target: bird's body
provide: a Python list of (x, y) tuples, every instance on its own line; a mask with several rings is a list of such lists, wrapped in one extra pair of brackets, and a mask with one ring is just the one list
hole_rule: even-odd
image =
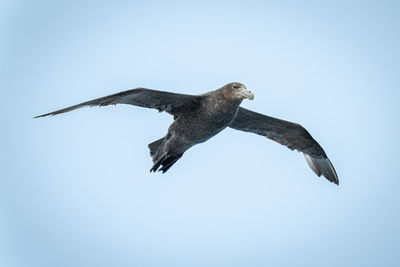
[(57, 111), (38, 116), (39, 117), (63, 113), (86, 106), (101, 106), (113, 104), (129, 104), (156, 109), (167, 112), (174, 116), (174, 120), (165, 136), (149, 144), (150, 153), (154, 164), (150, 171), (158, 171), (166, 172), (190, 147), (206, 141), (227, 127), (235, 129), (259, 134), (278, 142), (292, 149), (296, 149), (304, 153), (308, 164), (318, 176), (323, 175), (329, 180), (338, 184), (338, 178), (333, 167), (322, 148), (303, 127), (297, 124), (262, 115), (239, 107), (244, 98), (254, 99), (254, 95), (243, 85), (239, 83), (230, 83), (217, 90), (200, 95), (185, 95), (142, 88), (134, 89), (89, 101)]
[(216, 96), (220, 92), (215, 91), (208, 94), (203, 95), (203, 99), (197, 108), (190, 112), (181, 114), (176, 117), (169, 129), (172, 133), (175, 133), (193, 144), (204, 142), (224, 129), (232, 122), (236, 115), (240, 104), (243, 100), (230, 101), (230, 99), (226, 99), (221, 96)]
[(206, 141), (227, 127), (234, 119), (236, 115), (242, 99), (232, 100), (223, 96), (219, 90), (207, 93), (201, 96), (201, 100), (198, 106), (188, 112), (182, 113), (174, 117), (174, 121), (169, 127), (167, 135), (160, 140), (159, 143), (155, 143), (151, 154), (153, 158), (154, 165), (152, 169), (154, 172), (161, 165), (165, 165), (160, 170), (164, 172), (168, 170), (171, 165), (168, 159), (174, 158), (179, 159), (187, 149), (195, 145)]

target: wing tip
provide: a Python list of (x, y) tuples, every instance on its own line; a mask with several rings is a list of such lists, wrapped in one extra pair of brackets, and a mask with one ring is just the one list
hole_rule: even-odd
[(331, 182), (339, 186), (339, 180), (336, 172), (332, 164), (328, 158), (314, 158), (309, 155), (304, 153), (305, 158), (307, 162), (310, 167), (316, 174), (316, 175), (320, 177), (321, 175)]
[(33, 119), (44, 117), (51, 115), (49, 114), (44, 114), (42, 115), (38, 115), (33, 117)]
[(34, 119), (44, 117), (53, 116), (64, 112), (60, 112), (56, 111), (55, 112), (45, 113), (47, 114), (38, 115), (33, 117)]

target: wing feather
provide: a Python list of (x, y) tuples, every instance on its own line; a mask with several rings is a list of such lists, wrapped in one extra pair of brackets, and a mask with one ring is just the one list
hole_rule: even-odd
[(55, 115), (67, 112), (84, 107), (90, 106), (103, 106), (121, 104), (128, 104), (142, 107), (158, 109), (160, 112), (164, 111), (173, 115), (192, 110), (198, 106), (203, 96), (187, 95), (149, 89), (143, 88), (137, 88), (99, 98), (85, 102), (62, 109), (34, 117), (36, 118)]
[(339, 183), (338, 177), (334, 168), (323, 149), (313, 138), (305, 128), (298, 124), (282, 120), (254, 112), (243, 108), (239, 108), (237, 115), (230, 127), (234, 129), (257, 134), (264, 136), (285, 146), (292, 150), (303, 152), (306, 160), (311, 169), (319, 176), (323, 175), (325, 177), (330, 181), (338, 185)]

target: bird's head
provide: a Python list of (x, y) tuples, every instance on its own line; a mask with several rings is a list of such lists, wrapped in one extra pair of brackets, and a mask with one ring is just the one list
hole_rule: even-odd
[(225, 95), (231, 97), (229, 98), (239, 99), (241, 100), (246, 98), (252, 100), (254, 99), (254, 95), (251, 91), (247, 90), (246, 86), (240, 83), (235, 82), (227, 84), (223, 87), (224, 91), (223, 89)]

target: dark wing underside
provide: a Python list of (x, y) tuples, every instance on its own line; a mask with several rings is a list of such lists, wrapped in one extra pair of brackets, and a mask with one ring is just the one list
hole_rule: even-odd
[(230, 127), (234, 129), (257, 134), (264, 136), (281, 144), (286, 146), (292, 150), (297, 150), (304, 153), (307, 162), (313, 171), (319, 176), (323, 175), (325, 177), (330, 181), (338, 185), (339, 181), (335, 170), (333, 166), (322, 148), (301, 125), (260, 114), (240, 107), (235, 120), (231, 123)]
[(87, 106), (101, 106), (121, 104), (128, 104), (143, 107), (156, 109), (160, 111), (165, 111), (173, 115), (175, 115), (195, 109), (199, 104), (202, 98), (202, 96), (187, 95), (149, 89), (143, 88), (136, 88), (96, 99), (85, 102), (69, 107), (45, 114), (37, 116), (35, 118), (47, 116), (51, 116), (67, 112)]

